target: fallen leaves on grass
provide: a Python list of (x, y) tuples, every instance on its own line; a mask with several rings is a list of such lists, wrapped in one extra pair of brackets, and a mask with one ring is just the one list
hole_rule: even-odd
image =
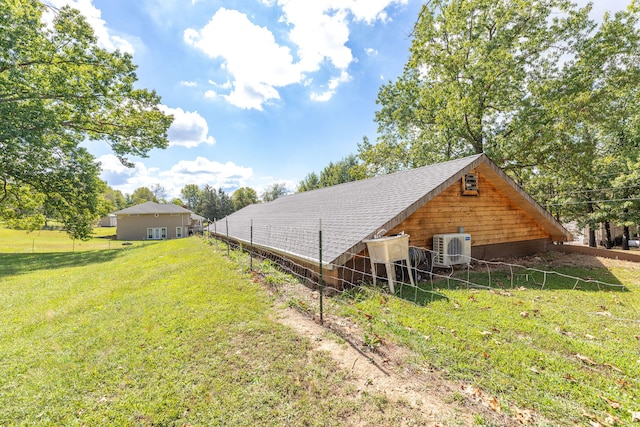
[(592, 366), (598, 365), (598, 363), (591, 359), (586, 356), (580, 354), (576, 354), (575, 357), (585, 363)]
[(559, 327), (556, 327), (556, 332), (561, 333), (559, 334), (571, 337), (575, 336), (575, 334), (569, 331), (567, 331)]
[(607, 367), (617, 372), (622, 373), (623, 371), (615, 366), (609, 363), (604, 363), (603, 366)]
[(521, 424), (526, 425), (530, 425), (534, 423), (535, 421), (534, 413), (532, 410), (526, 409), (518, 409), (516, 413), (516, 420)]
[(575, 357), (579, 360), (588, 365), (593, 366), (600, 366), (609, 368), (617, 372), (622, 373), (623, 371), (615, 366), (609, 363), (605, 363), (601, 364), (593, 360), (586, 356), (580, 354), (576, 354)]
[(599, 396), (604, 400), (614, 409), (619, 409), (622, 407), (621, 403), (618, 402), (610, 399), (604, 396)]
[(617, 426), (622, 424), (622, 420), (617, 417), (612, 415), (608, 415), (604, 420), (600, 419), (595, 415), (587, 412), (583, 410), (582, 416), (589, 419), (588, 425), (594, 427), (603, 427), (604, 425), (611, 426)]
[(608, 311), (596, 311), (595, 314), (607, 317), (613, 317), (612, 313)]
[(491, 396), (479, 389), (479, 388), (472, 385), (465, 385), (461, 387), (463, 392), (482, 404), (498, 413), (501, 412), (501, 408), (500, 404), (498, 400), (495, 396)]
[(623, 379), (616, 379), (615, 382), (616, 382), (621, 386), (625, 388), (626, 388), (632, 385), (628, 382)]

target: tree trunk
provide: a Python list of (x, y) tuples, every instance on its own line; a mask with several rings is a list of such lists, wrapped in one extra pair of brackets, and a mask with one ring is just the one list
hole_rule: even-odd
[(589, 226), (588, 233), (589, 237), (588, 239), (589, 243), (589, 247), (593, 247), (594, 249), (597, 245), (596, 244), (596, 239), (595, 230), (590, 224)]
[(605, 247), (610, 250), (613, 246), (613, 242), (611, 234), (611, 230), (609, 221), (605, 221), (604, 225), (605, 227), (606, 236)]
[(622, 247), (623, 250), (629, 250), (629, 246), (630, 234), (629, 228), (626, 224), (623, 228), (623, 232)]
[[(590, 217), (589, 220), (589, 247), (597, 247), (596, 241), (595, 230)], [(594, 211), (592, 202), (590, 200), (590, 196), (587, 197), (589, 197), (589, 201), (587, 204), (587, 213), (589, 217), (591, 216), (591, 215)]]

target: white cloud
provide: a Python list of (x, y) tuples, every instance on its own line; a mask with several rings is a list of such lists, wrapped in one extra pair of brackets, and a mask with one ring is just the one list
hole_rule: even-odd
[(353, 59), (351, 51), (346, 45), (349, 39), (348, 16), (347, 11), (343, 9), (335, 10), (332, 14), (330, 8), (325, 1), (315, 1), (311, 2), (295, 0), (285, 1), (281, 0), (277, 3), (282, 6), (284, 22), (292, 26), (289, 37), (298, 47), (301, 67), (306, 71), (311, 72), (317, 71), (325, 59), (338, 69), (346, 69)]
[(180, 84), (181, 86), (188, 87), (195, 87), (197, 86), (197, 82), (189, 81), (181, 81)]
[[(58, 8), (68, 5), (79, 10), (86, 19), (93, 29), (98, 41), (98, 45), (106, 50), (113, 51), (119, 49), (120, 51), (134, 54), (134, 47), (129, 41), (122, 37), (114, 34), (107, 26), (105, 21), (101, 18), (101, 11), (93, 5), (92, 0), (48, 0), (48, 3)], [(44, 19), (52, 20), (54, 16), (49, 16)]]
[(369, 56), (376, 56), (378, 55), (378, 51), (376, 49), (372, 48), (365, 48), (365, 53)]
[(141, 162), (134, 162), (134, 167), (130, 168), (123, 166), (115, 155), (111, 154), (100, 156), (97, 160), (101, 165), (102, 170), (101, 177), (110, 186), (121, 191), (125, 194), (131, 194), (137, 188), (145, 186), (149, 187), (158, 181), (153, 175), (158, 172), (156, 168), (149, 169)]
[(233, 77), (233, 90), (227, 95), (222, 95), (233, 105), (247, 109), (262, 109), (262, 104), (273, 99), (278, 99), (279, 95), (275, 87), (280, 87), (299, 82), (301, 78), (299, 67), (294, 64), (292, 55), (288, 47), (278, 45), (273, 35), (267, 28), (252, 24), (247, 16), (237, 11), (221, 8), (216, 12), (207, 25), (200, 30), (188, 29), (184, 31), (184, 39), (186, 43), (200, 50), (213, 59), (222, 58), (224, 62), (224, 67)]
[(159, 108), (164, 112), (173, 115), (174, 120), (168, 131), (168, 137), (170, 146), (182, 146), (190, 148), (198, 146), (202, 143), (211, 144), (215, 144), (215, 139), (207, 134), (209, 131), (206, 119), (197, 112), (193, 112), (185, 111), (180, 108), (172, 108), (162, 105)]
[(329, 81), (328, 88), (325, 92), (319, 93), (313, 92), (310, 99), (321, 102), (325, 102), (331, 99), (335, 93), (339, 85), (343, 83), (347, 82), (351, 80), (351, 76), (345, 71), (343, 71), (340, 76), (333, 78)]
[(199, 156), (194, 160), (182, 160), (177, 163), (167, 170), (161, 170), (157, 168), (147, 168), (142, 162), (135, 162), (135, 168), (127, 168), (121, 165), (117, 158), (112, 154), (102, 156), (97, 160), (101, 162), (103, 171), (101, 177), (113, 188), (119, 190), (125, 194), (132, 194), (135, 189), (141, 187), (150, 187), (156, 184), (161, 185), (167, 192), (168, 198), (179, 197), (180, 191), (188, 184), (195, 184), (199, 186), (209, 185), (215, 188), (221, 188), (225, 191), (229, 192), (243, 186), (248, 186), (247, 181), (253, 177), (253, 169), (249, 167), (244, 167), (237, 165), (232, 162), (220, 163)]
[(408, 0), (369, 0), (365, 1), (359, 0), (325, 0), (335, 8), (343, 7), (349, 9), (354, 16), (356, 20), (366, 22), (367, 24), (371, 24), (375, 21), (380, 21), (387, 22), (389, 19), (386, 9), (393, 4), (405, 5), (408, 4)]
[(308, 74), (319, 72), (326, 63), (341, 74), (329, 82), (330, 89), (320, 94), (313, 92), (310, 98), (320, 101), (327, 101), (335, 92), (337, 87), (330, 86), (348, 81), (344, 76), (354, 59), (351, 49), (347, 45), (349, 38), (349, 26), (352, 21), (370, 23), (388, 20), (387, 8), (393, 4), (407, 4), (408, 0), (304, 0), (260, 0), (267, 7), (280, 6), (282, 13), (278, 35), (287, 30), (286, 42), (292, 43), (291, 47), (279, 44), (271, 29), (253, 24), (247, 15), (235, 10), (220, 8), (202, 29), (187, 28), (184, 33), (184, 39), (187, 44), (201, 51), (211, 58), (222, 61), (221, 67), (230, 74), (232, 89), (226, 91), (220, 86), (206, 92), (205, 96), (211, 99), (221, 97), (240, 108), (261, 110), (265, 104), (281, 98), (277, 89), (294, 84), (306, 84), (312, 81)]
[(234, 163), (229, 161), (223, 164), (203, 157), (197, 157), (194, 161), (181, 160), (168, 171), (160, 173), (160, 176), (168, 178), (181, 184), (180, 189), (186, 184), (193, 183), (200, 185), (208, 184), (214, 188), (233, 189), (240, 187), (245, 186), (247, 181), (253, 174), (253, 168), (239, 166)]

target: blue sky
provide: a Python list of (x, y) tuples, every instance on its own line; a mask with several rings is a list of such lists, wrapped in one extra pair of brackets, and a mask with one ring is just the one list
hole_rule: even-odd
[[(69, 4), (79, 9), (90, 21), (103, 48), (130, 51), (138, 68), (139, 86), (156, 91), (162, 98), (162, 108), (176, 118), (169, 132), (170, 146), (165, 150), (153, 150), (148, 158), (131, 158), (137, 165), (132, 170), (121, 166), (105, 144), (91, 143), (88, 147), (103, 165), (102, 177), (112, 187), (130, 195), (135, 188), (159, 184), (166, 189), (169, 197), (177, 196), (186, 184), (208, 185), (230, 192), (241, 186), (250, 186), (260, 193), (272, 183), (283, 183), (292, 191), (309, 172), (318, 172), (327, 165), (357, 151), (357, 145), (365, 135), (372, 141), (376, 140), (375, 103), (379, 87), (400, 74), (408, 56), (411, 30), (423, 2), (415, 0), (251, 0), (242, 2), (225, 0), (48, 0), (55, 5)], [(603, 10), (617, 10), (626, 6), (631, 0), (595, 1), (594, 16), (600, 16)]]

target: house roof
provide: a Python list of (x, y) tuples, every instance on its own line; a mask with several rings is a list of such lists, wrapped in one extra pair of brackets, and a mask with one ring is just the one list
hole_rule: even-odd
[(149, 201), (114, 212), (114, 214), (119, 215), (144, 214), (160, 214), (191, 213), (191, 211), (180, 206), (173, 204), (160, 204), (155, 202)]
[(498, 187), (520, 205), (528, 205), (527, 211), (557, 240), (566, 240), (569, 233), (546, 211), (490, 160), (481, 154), (414, 169), (281, 197), (271, 202), (250, 205), (215, 223), (209, 228), (213, 232), (299, 258), (314, 262), (319, 261), (319, 230), (322, 229), (323, 263), (341, 265), (366, 247), (363, 240), (371, 238), (381, 229), (390, 230), (422, 206), (472, 170), (478, 168), (495, 180), (500, 177)]

